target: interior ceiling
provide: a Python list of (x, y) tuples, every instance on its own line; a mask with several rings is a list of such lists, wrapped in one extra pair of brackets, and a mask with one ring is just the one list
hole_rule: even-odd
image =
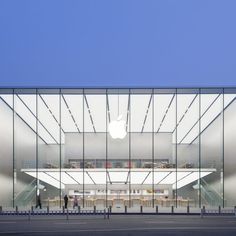
[(35, 169), (22, 169), (21, 171), (50, 185), (55, 187), (64, 189), (66, 185), (83, 184), (90, 185), (88, 184), (97, 185), (105, 185), (107, 179), (109, 184), (123, 184), (152, 185), (152, 178), (155, 185), (171, 185), (173, 189), (178, 189), (187, 185), (216, 171), (216, 169), (207, 169), (201, 168), (201, 172), (199, 172), (199, 169), (183, 169), (179, 168), (177, 169), (155, 169), (153, 173), (151, 169), (132, 169), (132, 171), (125, 169), (105, 169), (85, 169), (84, 172), (85, 174), (83, 178), (83, 169), (61, 169), (61, 173), (59, 169), (38, 169), (38, 171)]
[[(64, 133), (69, 132), (106, 132), (107, 123), (118, 118), (118, 114), (122, 115), (122, 119), (126, 121), (126, 128), (128, 132), (169, 132), (173, 133), (173, 143), (176, 143), (176, 135), (177, 137), (177, 143), (192, 143), (204, 129), (214, 121), (216, 117), (220, 115), (223, 109), (223, 103), (225, 110), (231, 102), (235, 100), (236, 94), (224, 94), (224, 100), (222, 94), (201, 94), (199, 99), (199, 94), (130, 94), (89, 94), (85, 95), (79, 94), (62, 94), (61, 96), (54, 94), (40, 94), (37, 96), (34, 94), (14, 94), (14, 108), (17, 115), (35, 131), (38, 130), (38, 134), (43, 141), (48, 144), (60, 143), (60, 133), (62, 144), (64, 141)], [(13, 108), (13, 95), (5, 94), (1, 94), (0, 97), (10, 108)], [(38, 116), (38, 123), (35, 121)], [(36, 102), (38, 106), (36, 111)], [(198, 127), (201, 122), (201, 128)]]

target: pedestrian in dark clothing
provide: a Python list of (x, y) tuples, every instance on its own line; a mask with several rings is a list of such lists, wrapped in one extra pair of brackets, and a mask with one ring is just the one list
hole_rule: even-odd
[(64, 197), (64, 201), (65, 209), (67, 209), (68, 201), (68, 196), (66, 194)]
[(41, 199), (40, 194), (38, 194), (36, 200), (36, 208), (40, 207), (38, 208), (42, 209)]

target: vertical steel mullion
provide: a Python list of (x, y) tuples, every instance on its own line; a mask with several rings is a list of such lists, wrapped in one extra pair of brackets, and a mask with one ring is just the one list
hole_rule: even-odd
[(177, 195), (178, 197), (177, 190), (177, 170), (178, 172), (177, 167), (178, 162), (177, 159), (177, 149), (178, 151), (177, 146), (177, 129), (178, 131), (177, 122), (178, 116), (177, 109), (178, 105), (177, 104), (178, 100), (177, 102), (177, 87), (176, 89), (176, 103), (175, 105), (176, 109), (176, 113), (175, 111), (176, 115), (175, 120), (176, 124), (175, 125), (176, 129), (175, 134), (175, 143), (176, 141), (175, 148), (175, 157), (176, 173), (176, 182), (175, 186), (176, 184), (175, 191), (175, 205), (177, 208)]
[(85, 129), (84, 118), (85, 117), (84, 114), (84, 98), (85, 100), (84, 95), (84, 88), (83, 90), (83, 204), (82, 202), (83, 206), (84, 209), (84, 181), (85, 183), (84, 179), (85, 181), (84, 174), (85, 174), (84, 171), (84, 156), (85, 152), (84, 143), (85, 143), (84, 138), (84, 134), (85, 130), (84, 129)]
[(130, 106), (131, 102), (131, 98), (130, 89), (129, 90), (129, 94), (130, 98), (129, 96), (130, 101), (129, 108), (129, 138), (128, 136), (129, 140), (129, 207), (131, 207), (131, 104)]
[(152, 205), (154, 209), (155, 202), (154, 185), (154, 89), (152, 89)]
[(39, 151), (38, 142), (39, 144), (38, 135), (38, 122), (39, 118), (38, 115), (39, 117), (38, 106), (38, 89), (36, 89), (36, 199), (37, 201), (37, 196), (39, 189), (38, 171), (39, 155)]
[(108, 175), (107, 177), (108, 173), (107, 170), (108, 154), (108, 135), (107, 131), (108, 132), (107, 126), (108, 118), (107, 120), (108, 112), (108, 106), (107, 108), (108, 101), (108, 97), (107, 88), (106, 91), (106, 159), (105, 163), (106, 173), (106, 189), (105, 194), (106, 192), (105, 201), (106, 203), (105, 204), (107, 208), (108, 204)]
[(60, 190), (60, 209), (62, 206), (62, 198), (61, 200), (62, 193), (61, 178), (61, 166), (62, 162), (61, 164), (62, 160), (61, 155), (62, 152), (61, 147), (62, 149), (61, 141), (62, 143), (61, 139), (62, 141), (61, 134), (62, 136), (61, 128), (62, 130), (61, 119), (61, 88), (59, 91), (59, 163), (60, 161), (59, 165), (59, 169), (60, 169), (59, 173), (60, 187), (59, 192)]
[(199, 187), (198, 189), (199, 193), (199, 207), (200, 209), (202, 204), (201, 199), (201, 89), (199, 89), (199, 136), (198, 140), (199, 144), (199, 179), (198, 183)]
[(223, 128), (222, 133), (223, 131), (222, 136), (222, 150), (223, 148), (222, 153), (222, 177), (223, 179), (222, 182), (223, 180), (222, 185), (222, 191), (223, 209), (225, 205), (224, 194), (224, 173), (225, 169), (224, 162), (224, 158), (225, 152), (224, 147), (225, 137), (224, 122), (224, 87), (223, 89), (223, 105), (222, 103), (223, 107), (222, 120), (223, 125), (222, 130)]
[(15, 91), (13, 88), (13, 107), (12, 111), (13, 116), (12, 125), (13, 131), (12, 129), (13, 135), (12, 139), (13, 138), (12, 142), (13, 140), (12, 148), (13, 148), (12, 150), (13, 154), (12, 152), (13, 162), (12, 164), (13, 168), (13, 200), (12, 204), (14, 208), (15, 206), (15, 98), (14, 100), (15, 95)]

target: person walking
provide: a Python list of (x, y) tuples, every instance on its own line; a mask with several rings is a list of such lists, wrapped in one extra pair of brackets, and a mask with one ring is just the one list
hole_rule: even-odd
[(40, 194), (38, 194), (36, 200), (36, 208), (40, 207), (38, 208), (42, 209), (41, 199)]
[(68, 203), (68, 198), (67, 193), (64, 197), (64, 203), (65, 209), (67, 209)]
[(76, 195), (74, 197), (73, 209), (77, 206), (78, 208), (78, 199)]

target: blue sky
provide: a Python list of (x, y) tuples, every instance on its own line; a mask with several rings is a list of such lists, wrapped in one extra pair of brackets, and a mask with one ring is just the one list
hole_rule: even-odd
[(36, 86), (77, 86), (81, 87), (86, 86), (110, 87), (115, 86), (175, 87), (208, 86), (236, 86), (236, 0), (228, 0), (180, 0), (164, 1), (152, 0), (93, 0), (43, 0), (39, 1), (11, 0), (0, 0), (0, 86), (23, 86), (27, 87)]

